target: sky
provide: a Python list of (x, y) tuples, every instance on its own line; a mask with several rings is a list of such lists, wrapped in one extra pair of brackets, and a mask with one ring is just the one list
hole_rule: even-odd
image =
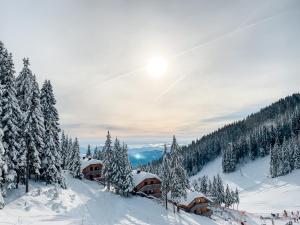
[[(128, 1), (40, 0), (17, 1), (13, 0), (0, 0), (0, 39), (14, 56), (16, 76), (22, 68), (22, 57), (29, 57), (32, 69), (41, 85), (45, 79), (50, 79), (53, 84), (62, 128), (72, 137), (78, 136), (83, 145), (103, 143), (107, 130), (130, 144), (144, 144), (168, 142), (174, 133), (181, 143), (187, 143), (228, 123), (240, 119), (285, 96), (300, 91), (300, 0), (251, 0), (234, 0), (156, 1), (132, 0)], [(160, 77), (151, 76), (145, 68), (150, 59), (157, 56), (162, 57), (167, 63), (167, 71)]]

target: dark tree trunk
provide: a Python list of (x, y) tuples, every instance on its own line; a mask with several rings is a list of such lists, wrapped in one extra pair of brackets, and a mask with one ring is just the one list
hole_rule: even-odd
[(167, 193), (165, 196), (165, 205), (167, 211), (168, 208), (168, 204)]
[(20, 170), (17, 170), (17, 176), (16, 185), (16, 189), (18, 189), (18, 185), (20, 180)]
[(27, 152), (26, 163), (26, 173), (25, 178), (26, 192), (27, 194), (29, 191), (29, 178), (30, 174), (29, 169), (29, 155)]

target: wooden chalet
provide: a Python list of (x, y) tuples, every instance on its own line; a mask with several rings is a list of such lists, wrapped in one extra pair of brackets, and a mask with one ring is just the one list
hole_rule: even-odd
[(91, 180), (98, 180), (102, 178), (103, 164), (101, 160), (92, 159), (88, 158), (86, 158), (81, 161), (81, 171), (84, 177), (85, 178)]
[(161, 197), (161, 181), (159, 177), (157, 175), (150, 173), (138, 170), (133, 170), (132, 173), (133, 177), (133, 181), (134, 187), (132, 191), (132, 192), (137, 194), (142, 193), (148, 195), (150, 195), (156, 197)]
[(213, 204), (213, 201), (208, 197), (203, 194), (204, 193), (188, 190), (187, 193), (187, 198), (184, 198), (180, 199), (178, 206), (181, 209), (187, 212), (195, 213), (196, 214), (210, 217), (212, 214), (212, 212), (209, 207), (212, 202)]

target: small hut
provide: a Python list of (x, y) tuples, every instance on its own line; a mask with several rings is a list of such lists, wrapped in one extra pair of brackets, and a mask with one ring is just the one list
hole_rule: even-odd
[(212, 199), (211, 199), (202, 193), (200, 192), (188, 190), (187, 193), (187, 197), (185, 198), (181, 198), (179, 201), (178, 206), (181, 210), (182, 209), (187, 212), (191, 212), (196, 214), (210, 217), (212, 214), (212, 212), (209, 207), (212, 202), (213, 202)]
[(134, 187), (132, 191), (134, 193), (142, 193), (156, 197), (161, 197), (161, 181), (159, 177), (157, 175), (150, 173), (138, 170), (134, 170), (132, 171), (133, 181), (133, 185)]
[(102, 176), (103, 164), (101, 160), (92, 159), (88, 158), (86, 158), (81, 161), (81, 171), (83, 175), (86, 179), (93, 180), (98, 180), (102, 178)]

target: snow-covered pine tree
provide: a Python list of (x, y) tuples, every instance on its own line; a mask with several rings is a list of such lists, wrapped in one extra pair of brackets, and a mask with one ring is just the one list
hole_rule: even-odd
[(192, 190), (194, 191), (198, 191), (199, 189), (199, 187), (198, 182), (195, 178), (191, 183), (190, 185)]
[(210, 179), (208, 179), (208, 187), (207, 194), (210, 196), (212, 196), (212, 183)]
[(215, 200), (216, 203), (217, 201), (218, 191), (218, 187), (216, 175), (215, 177), (214, 175), (213, 180), (212, 187), (211, 196), (213, 196)]
[(93, 157), (91, 158), (95, 159), (98, 159), (99, 151), (98, 153), (98, 148), (97, 145), (94, 149)]
[(27, 152), (26, 161), (26, 192), (30, 191), (29, 190), (28, 182), (31, 174), (35, 174), (36, 176), (40, 175), (41, 161), (40, 157), (41, 153), (44, 148), (44, 141), (43, 141), (45, 129), (44, 128), (44, 120), (40, 102), (40, 93), (38, 85), (34, 77), (32, 88), (32, 93), (30, 101), (30, 106), (27, 113), (26, 112), (26, 117), (24, 127), (24, 138), (26, 145)]
[(110, 187), (112, 183), (112, 177), (113, 173), (112, 162), (113, 152), (111, 136), (109, 130), (106, 137), (106, 141), (105, 144), (103, 148), (104, 156), (103, 160), (104, 166), (104, 170), (103, 172), (105, 179), (108, 191), (109, 189), (110, 191)]
[(270, 174), (272, 178), (277, 177), (279, 172), (278, 170), (279, 168), (279, 152), (280, 148), (279, 150), (278, 140), (277, 139), (274, 145), (272, 149), (271, 147), (270, 158)]
[(291, 172), (290, 161), (290, 156), (289, 152), (291, 151), (291, 147), (289, 141), (287, 141), (284, 137), (284, 140), (281, 147), (280, 151), (279, 164), (279, 171), (278, 175), (281, 176), (281, 175), (285, 175)]
[(170, 152), (171, 163), (172, 173), (171, 192), (171, 198), (173, 202), (178, 203), (178, 202), (182, 197), (186, 198), (187, 192), (188, 187), (189, 189), (189, 184), (187, 174), (184, 168), (183, 163), (183, 157), (179, 146), (177, 143), (175, 136), (173, 136), (173, 139)]
[(64, 169), (69, 170), (71, 171), (72, 169), (73, 160), (74, 156), (73, 157), (74, 153), (74, 143), (71, 137), (67, 137), (66, 150), (67, 154), (66, 159), (66, 168)]
[[(2, 143), (2, 139), (4, 135), (2, 129), (0, 129), (0, 209), (2, 209), (4, 207), (5, 203), (3, 196), (5, 195), (4, 184), (5, 186), (4, 174), (6, 174), (7, 170), (7, 164), (5, 158), (5, 151)], [(0, 43), (1, 45), (1, 41)]]
[(76, 178), (81, 178), (81, 165), (80, 152), (80, 148), (77, 136), (74, 141), (72, 149), (73, 153), (72, 156), (72, 160), (70, 160), (70, 162), (71, 174)]
[(56, 102), (54, 95), (52, 86), (50, 81), (46, 80), (43, 85), (41, 92), (41, 103), (44, 120), (45, 135), (44, 138), (45, 147), (41, 155), (42, 161), (42, 171), (43, 171), (42, 175), (44, 179), (45, 179), (47, 183), (55, 183), (64, 184), (63, 180), (61, 166), (62, 162), (60, 152), (60, 147), (59, 134), (60, 130), (59, 123), (59, 118), (57, 110), (55, 106)]
[(218, 174), (216, 178), (217, 192), (216, 199), (216, 201), (220, 206), (223, 202), (224, 204), (224, 195), (225, 197), (223, 182), (219, 174)]
[(62, 169), (67, 169), (66, 166), (66, 160), (68, 152), (68, 138), (65, 134), (63, 130), (61, 134), (60, 145), (60, 149), (61, 161), (61, 165)]
[(162, 163), (160, 171), (161, 184), (161, 188), (162, 196), (165, 201), (165, 206), (167, 210), (168, 208), (168, 195), (171, 190), (172, 172), (171, 166), (170, 157), (167, 151), (167, 147), (165, 143), (164, 148)]
[(236, 188), (234, 196), (234, 202), (237, 206), (237, 209), (238, 211), (238, 207), (240, 202), (238, 189)]
[(110, 164), (111, 170), (110, 175), (112, 184), (116, 190), (118, 192), (120, 188), (122, 173), (122, 168), (123, 170), (122, 163), (122, 152), (121, 154), (122, 149), (120, 143), (120, 141), (116, 138), (112, 149), (111, 160), (111, 166)]
[(225, 192), (224, 201), (225, 207), (229, 207), (231, 205), (232, 201), (232, 200), (231, 192), (228, 185), (227, 183)]
[(294, 154), (293, 159), (294, 157), (294, 168), (296, 169), (300, 169), (300, 146), (297, 139), (296, 141), (295, 139), (294, 143), (293, 148), (294, 146)]
[(208, 186), (207, 181), (208, 178), (205, 176), (204, 175), (201, 179), (200, 188), (200, 192), (201, 192), (206, 195), (207, 193)]
[(91, 148), (90, 144), (88, 144), (87, 153), (86, 151), (86, 156), (87, 158), (91, 158), (92, 157)]
[(119, 187), (123, 194), (124, 195), (128, 196), (128, 194), (133, 187), (133, 181), (132, 170), (130, 162), (128, 156), (128, 148), (126, 144), (124, 142), (121, 149), (121, 162), (120, 164), (122, 169), (121, 170), (121, 175), (119, 185)]
[(233, 143), (229, 143), (227, 148), (224, 151), (223, 157), (222, 158), (222, 162), (223, 172), (227, 173), (229, 172), (233, 172), (235, 170), (236, 166), (236, 156), (234, 150)]
[[(21, 148), (22, 144), (21, 133), (21, 129), (20, 125), (22, 121), (22, 117), (18, 102), (16, 95), (14, 71), (14, 67), (12, 59), (12, 55), (6, 50), (0, 41), (0, 74), (1, 96), (1, 123), (4, 134), (3, 139), (3, 145), (5, 150), (5, 154), (8, 168), (7, 174), (5, 174), (6, 184), (8, 189), (12, 189), (16, 184), (16, 177), (17, 173), (19, 178), (21, 170), (24, 166), (25, 157)], [(18, 184), (19, 179), (17, 180)]]

